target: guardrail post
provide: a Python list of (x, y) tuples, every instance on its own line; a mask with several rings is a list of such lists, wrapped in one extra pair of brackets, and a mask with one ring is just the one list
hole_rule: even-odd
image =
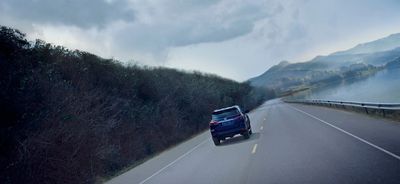
[(383, 117), (385, 117), (385, 111), (386, 110), (382, 109)]
[(364, 106), (366, 113), (367, 115), (368, 113), (368, 109), (365, 107)]

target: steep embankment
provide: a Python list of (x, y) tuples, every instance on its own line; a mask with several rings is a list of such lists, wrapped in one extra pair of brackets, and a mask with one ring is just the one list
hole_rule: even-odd
[(229, 105), (238, 104), (246, 108), (252, 108), (258, 105), (267, 97), (265, 92), (253, 88), (246, 83), (240, 83), (213, 75), (191, 72), (184, 72), (171, 69), (130, 66), (124, 66), (114, 60), (104, 59), (89, 53), (80, 51), (71, 51), (59, 46), (53, 46), (42, 41), (30, 44), (23, 34), (16, 30), (0, 27), (0, 113), (2, 111), (0, 133), (0, 182), (5, 183), (93, 183), (137, 162), (138, 161), (163, 150), (207, 128), (210, 112), (215, 108)]

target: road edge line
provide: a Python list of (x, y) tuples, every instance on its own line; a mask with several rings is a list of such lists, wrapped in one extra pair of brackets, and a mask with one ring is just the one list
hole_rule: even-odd
[(291, 108), (306, 115), (319, 121), (325, 124), (342, 132), (362, 142), (379, 150), (393, 157), (398, 160), (400, 160), (400, 156), (397, 155), (387, 150), (372, 143), (357, 136), (346, 131), (319, 118), (315, 116), (301, 110), (297, 108), (290, 105), (287, 105)]
[(167, 168), (169, 167), (183, 158), (192, 152), (203, 144), (207, 142), (209, 140), (208, 138), (206, 139), (188, 151), (170, 163), (148, 177), (139, 183), (139, 184), (143, 184), (149, 180), (153, 177), (157, 175)]

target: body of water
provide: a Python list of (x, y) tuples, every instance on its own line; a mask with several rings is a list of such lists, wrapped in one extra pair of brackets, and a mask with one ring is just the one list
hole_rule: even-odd
[(321, 88), (309, 90), (297, 94), (292, 98), (299, 99), (317, 99), (328, 100), (351, 101), (364, 102), (387, 103), (400, 103), (400, 72), (399, 68), (394, 70), (384, 70), (377, 73), (376, 74), (365, 79), (362, 79), (350, 81), (349, 80), (334, 84)]

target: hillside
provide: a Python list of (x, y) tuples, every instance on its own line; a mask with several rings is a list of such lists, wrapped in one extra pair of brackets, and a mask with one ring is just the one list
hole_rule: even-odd
[(386, 64), (386, 69), (391, 70), (399, 69), (400, 67), (400, 57), (398, 58), (397, 58), (394, 60)]
[(273, 93), (251, 87), (248, 83), (240, 83), (213, 75), (196, 72), (187, 72), (164, 68), (140, 67), (135, 65), (125, 66), (113, 59), (104, 59), (92, 54), (77, 50), (73, 51), (38, 40), (34, 42), (28, 42), (22, 32), (5, 27), (0, 27), (0, 110), (2, 114), (0, 118), (0, 182), (8, 183), (96, 183), (119, 172), (120, 170), (133, 165), (208, 128), (211, 111), (216, 108), (238, 104), (247, 109), (254, 108), (268, 98), (273, 97)]
[(318, 56), (309, 61), (301, 63), (290, 63), (286, 61), (274, 66), (259, 76), (249, 79), (250, 83), (254, 86), (272, 88), (279, 92), (284, 92), (303, 88), (314, 87), (337, 81), (349, 79), (347, 77), (358, 78), (364, 78), (383, 68), (388, 62), (392, 61), (400, 56), (400, 34), (396, 34), (371, 42), (361, 44), (349, 50), (337, 52), (327, 56)]

